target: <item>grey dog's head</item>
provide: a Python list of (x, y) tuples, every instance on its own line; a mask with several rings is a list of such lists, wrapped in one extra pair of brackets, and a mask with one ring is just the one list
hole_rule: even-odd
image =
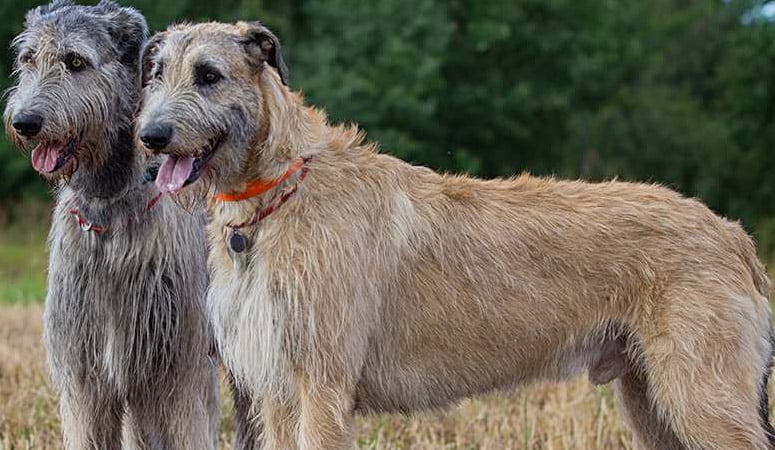
[(90, 170), (98, 169), (110, 159), (108, 143), (115, 139), (120, 130), (131, 129), (132, 115), (138, 93), (139, 53), (148, 33), (145, 19), (137, 10), (120, 6), (110, 0), (103, 0), (95, 6), (76, 5), (67, 0), (56, 0), (50, 4), (31, 9), (26, 15), (24, 31), (13, 40), (12, 46), (16, 53), (14, 71), (16, 83), (9, 91), (4, 116), (6, 133), (19, 147), (32, 148), (31, 158), (34, 169), (51, 180), (70, 175), (80, 167)]

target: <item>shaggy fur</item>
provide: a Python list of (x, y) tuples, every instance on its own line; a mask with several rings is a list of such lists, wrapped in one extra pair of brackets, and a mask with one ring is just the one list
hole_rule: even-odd
[[(6, 130), (19, 146), (73, 142), (73, 155), (62, 167), (43, 175), (55, 185), (56, 201), (48, 243), (50, 255), (44, 323), (44, 338), (52, 379), (60, 394), (61, 415), (65, 446), (69, 449), (116, 449), (122, 447), (142, 449), (214, 449), (219, 421), (215, 367), (211, 353), (213, 339), (204, 304), (207, 283), (204, 215), (183, 213), (166, 197), (146, 213), (141, 212), (158, 191), (143, 179), (147, 162), (134, 152), (131, 125), (138, 94), (138, 62), (141, 46), (147, 35), (146, 21), (138, 11), (103, 0), (96, 6), (77, 6), (62, 0), (29, 11), (23, 32), (15, 39), (17, 84), (11, 90), (5, 113)], [(33, 112), (43, 117), (43, 128), (34, 136), (24, 137), (14, 132), (16, 117)], [(90, 222), (110, 228), (104, 233), (83, 231), (70, 211), (74, 207)], [(76, 72), (70, 64), (77, 56), (87, 66)]]
[[(299, 157), (310, 157), (306, 179), (293, 177), (266, 194), (239, 202), (211, 201), (209, 226), (211, 283), (208, 301), (224, 362), (253, 394), (265, 428), (266, 449), (342, 449), (352, 447), (354, 413), (409, 412), (444, 407), (461, 399), (538, 380), (562, 380), (587, 370), (597, 383), (612, 381), (638, 447), (644, 449), (766, 449), (771, 428), (759, 410), (771, 357), (769, 283), (751, 240), (739, 225), (720, 218), (699, 202), (659, 186), (617, 182), (595, 184), (524, 176), (486, 181), (465, 176), (444, 175), (377, 153), (354, 127), (329, 126), (322, 111), (308, 107), (285, 86), (277, 39), (259, 23), (176, 25), (152, 40), (143, 62), (149, 76), (137, 129), (164, 123), (175, 128), (171, 141), (160, 151), (173, 157), (198, 156), (205, 167), (190, 196), (203, 191), (239, 191), (255, 178), (276, 179)], [(248, 237), (248, 249), (236, 254), (227, 246), (233, 225), (247, 221), (276, 194), (298, 185), (298, 193), (266, 220), (241, 230)], [(203, 69), (218, 74), (214, 83), (199, 83)]]

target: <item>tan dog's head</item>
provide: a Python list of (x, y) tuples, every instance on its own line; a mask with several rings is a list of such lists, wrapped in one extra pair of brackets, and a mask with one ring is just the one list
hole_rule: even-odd
[(281, 56), (279, 40), (259, 22), (240, 22), (235, 24), (207, 23), (192, 25), (177, 25), (151, 38), (142, 53), (142, 81), (144, 88), (142, 107), (137, 120), (137, 139), (149, 151), (167, 155), (159, 170), (156, 183), (163, 192), (175, 192), (199, 180), (209, 181), (217, 189), (228, 189), (244, 175), (246, 168), (256, 162), (251, 160), (251, 150), (268, 140), (267, 95), (275, 96), (274, 104), (281, 103), (286, 94), (287, 72)]

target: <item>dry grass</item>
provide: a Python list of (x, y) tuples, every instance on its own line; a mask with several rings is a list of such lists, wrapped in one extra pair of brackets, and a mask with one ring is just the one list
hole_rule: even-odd
[[(511, 394), (467, 401), (448, 412), (411, 417), (389, 416), (370, 417), (359, 420), (359, 447), (365, 449), (540, 449), (544, 450), (583, 449), (631, 449), (627, 432), (620, 423), (610, 391), (605, 388), (594, 388), (581, 378), (566, 384), (532, 386)], [(0, 450), (41, 449), (61, 448), (56, 396), (47, 383), (44, 353), (41, 343), (41, 306), (6, 305), (0, 308)], [(231, 405), (228, 395), (224, 395), (221, 448), (228, 448), (232, 432)]]
[[(359, 446), (366, 449), (629, 449), (627, 436), (617, 417), (611, 396), (606, 389), (594, 389), (582, 378), (569, 384), (537, 386), (512, 394), (465, 402), (450, 412), (415, 417), (385, 416), (365, 418), (359, 421)], [(7, 450), (61, 448), (56, 396), (47, 383), (44, 352), (41, 343), (41, 306), (0, 306), (0, 421), (0, 449)], [(227, 448), (231, 435), (231, 406), (228, 396), (224, 395), (224, 417), (221, 436), (221, 448)]]

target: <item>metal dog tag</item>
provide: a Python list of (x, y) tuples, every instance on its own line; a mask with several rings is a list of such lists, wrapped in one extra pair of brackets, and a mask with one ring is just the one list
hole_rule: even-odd
[(247, 238), (238, 230), (234, 230), (231, 235), (229, 239), (229, 246), (234, 253), (241, 253), (246, 249), (247, 245)]

